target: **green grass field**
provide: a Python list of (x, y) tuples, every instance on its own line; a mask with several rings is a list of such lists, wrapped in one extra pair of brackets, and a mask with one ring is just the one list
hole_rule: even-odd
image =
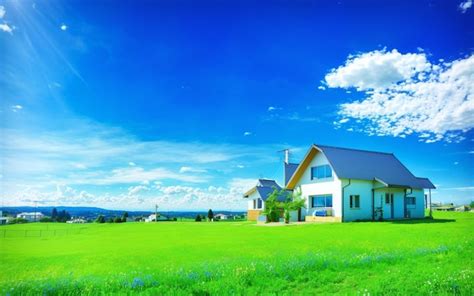
[(435, 221), (329, 224), (314, 224), (280, 227), (259, 227), (247, 222), (224, 223), (184, 222), (103, 224), (70, 225), (64, 224), (37, 224), (12, 225), (0, 227), (0, 294), (21, 294), (42, 295), (69, 294), (126, 294), (175, 295), (280, 294), (423, 295), (474, 295), (474, 213), (435, 213)]

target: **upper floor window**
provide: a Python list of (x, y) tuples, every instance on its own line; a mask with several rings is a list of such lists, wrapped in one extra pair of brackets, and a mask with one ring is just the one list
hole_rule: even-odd
[(317, 179), (321, 179), (328, 178), (332, 177), (332, 170), (330, 166), (328, 165), (322, 165), (320, 166), (316, 166), (311, 168), (311, 180)]
[(416, 198), (414, 197), (406, 197), (406, 204), (409, 205), (415, 205), (416, 203)]
[(320, 195), (312, 196), (311, 199), (311, 207), (315, 208), (316, 207), (332, 207), (332, 195), (328, 194), (330, 195)]

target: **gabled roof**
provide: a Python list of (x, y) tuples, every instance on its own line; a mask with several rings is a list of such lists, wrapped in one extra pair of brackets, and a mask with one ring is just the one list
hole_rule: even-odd
[[(260, 198), (264, 201), (272, 194), (275, 189), (280, 191), (282, 189), (275, 180), (263, 179), (259, 179), (257, 185), (248, 191), (244, 194), (244, 198), (248, 198), (249, 196), (255, 192), (257, 192)], [(278, 198), (278, 201), (285, 201), (288, 195), (284, 194), (279, 194)]]
[(425, 188), (436, 188), (428, 179), (415, 177), (392, 153), (389, 153), (352, 149), (313, 144), (304, 159), (298, 167), (286, 187), (293, 188), (301, 174), (307, 167), (317, 152), (321, 152), (325, 155), (334, 171), (339, 178), (366, 180), (376, 180), (388, 187)]
[(285, 186), (293, 175), (297, 168), (298, 168), (299, 164), (295, 163), (286, 163), (285, 161), (284, 166), (284, 176)]

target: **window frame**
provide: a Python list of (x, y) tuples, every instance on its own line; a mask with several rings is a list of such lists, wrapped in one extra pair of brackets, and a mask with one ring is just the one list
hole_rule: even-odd
[[(350, 209), (360, 209), (360, 194), (352, 194), (354, 195), (350, 195), (349, 206)], [(357, 208), (356, 206), (357, 203)]]
[[(312, 195), (310, 196), (311, 208), (332, 208), (333, 206), (333, 195), (331, 194), (321, 194), (317, 195)], [(316, 206), (315, 203), (315, 199), (318, 198), (323, 198), (324, 200), (324, 206)], [(327, 201), (330, 197), (330, 206), (327, 205), (329, 204)]]
[[(407, 205), (412, 206), (416, 206), (416, 197), (412, 197), (408, 196), (406, 198), (406, 205), (409, 206)], [(409, 202), (409, 201), (413, 201), (414, 202)]]
[[(333, 177), (333, 172), (332, 168), (329, 164), (325, 164), (323, 165), (319, 165), (311, 167), (310, 174), (310, 179), (313, 180), (321, 180), (328, 179)], [(321, 177), (317, 176), (321, 173), (322, 173), (322, 176)]]

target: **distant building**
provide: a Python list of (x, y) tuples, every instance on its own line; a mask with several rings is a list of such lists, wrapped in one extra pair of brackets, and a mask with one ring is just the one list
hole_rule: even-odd
[(216, 214), (214, 217), (214, 219), (221, 220), (225, 220), (229, 219), (229, 216), (224, 214)]
[(470, 211), (470, 207), (468, 206), (463, 205), (463, 206), (456, 207), (455, 210), (456, 211)]
[(33, 222), (38, 221), (45, 216), (40, 212), (25, 212), (17, 214), (17, 218), (21, 218), (26, 220), (30, 222)]
[(66, 221), (66, 223), (73, 224), (82, 224), (88, 222), (84, 219), (80, 218), (74, 218), (68, 221)]
[(158, 218), (157, 219), (155, 214), (152, 214), (148, 216), (148, 217), (144, 219), (146, 223), (147, 222), (162, 221), (166, 221), (169, 219), (165, 216), (161, 216), (163, 215), (158, 214)]
[(0, 225), (7, 224), (9, 220), (8, 217), (3, 217), (3, 213), (4, 212), (0, 211)]

